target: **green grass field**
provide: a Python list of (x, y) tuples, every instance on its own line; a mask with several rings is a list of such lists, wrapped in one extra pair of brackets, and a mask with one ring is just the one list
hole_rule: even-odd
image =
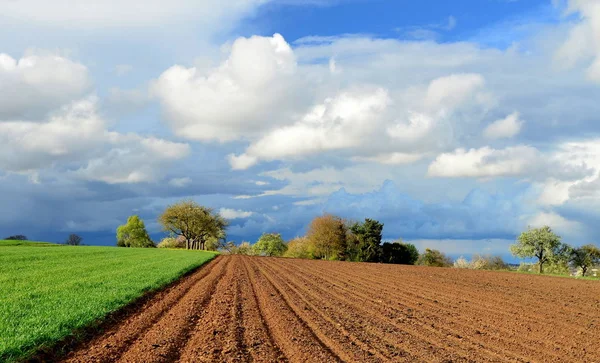
[(86, 327), (99, 321), (109, 313), (118, 309), (147, 292), (165, 285), (213, 258), (216, 254), (209, 252), (155, 249), (135, 249), (104, 247), (80, 247), (58, 246), (54, 248), (39, 248), (50, 244), (37, 244), (33, 242), (15, 246), (14, 241), (0, 242), (0, 361), (11, 361), (26, 358), (35, 352), (38, 348), (51, 345), (70, 335), (74, 330)]
[(52, 243), (44, 242), (29, 241), (11, 240), (0, 240), (0, 247), (17, 246), (22, 246), (43, 247), (55, 247), (60, 246), (62, 245)]

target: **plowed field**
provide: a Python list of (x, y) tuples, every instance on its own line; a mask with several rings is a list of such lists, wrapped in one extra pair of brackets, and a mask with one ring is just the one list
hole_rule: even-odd
[(146, 302), (137, 312), (116, 323), (103, 333), (84, 343), (64, 359), (68, 362), (215, 362), (234, 361), (347, 362), (420, 361), (426, 362), (477, 361), (600, 362), (600, 282), (482, 271), (404, 266), (233, 256), (222, 256)]

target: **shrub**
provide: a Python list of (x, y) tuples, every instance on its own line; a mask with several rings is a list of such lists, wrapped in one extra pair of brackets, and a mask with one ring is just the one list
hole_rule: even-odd
[(485, 256), (474, 254), (471, 261), (469, 261), (462, 257), (462, 256), (454, 262), (454, 268), (464, 268), (480, 270), (503, 270), (508, 269), (508, 265), (504, 262), (500, 256)]
[(229, 249), (229, 254), (248, 255), (253, 255), (253, 249), (252, 245), (248, 242), (247, 241), (243, 241), (239, 246), (230, 246)]
[(281, 256), (286, 252), (287, 247), (280, 234), (272, 233), (264, 233), (254, 245), (252, 246), (253, 254), (261, 256)]
[(83, 238), (75, 234), (71, 234), (67, 239), (65, 242), (66, 245), (77, 246), (79, 246), (81, 243), (83, 239)]
[(472, 268), (472, 266), (470, 262), (462, 256), (455, 260), (453, 265), (455, 268), (470, 269)]
[(171, 248), (173, 249), (178, 248), (183, 249), (186, 247), (185, 238), (181, 238), (167, 237), (162, 239), (160, 243), (158, 243), (157, 247), (160, 248)]
[(381, 252), (380, 261), (384, 263), (414, 265), (419, 257), (419, 253), (416, 247), (412, 244), (403, 243), (402, 240), (391, 243), (384, 243), (381, 247)]
[(521, 262), (518, 268), (517, 267), (517, 271), (522, 272), (534, 272), (538, 270), (538, 268), (536, 265), (536, 264), (531, 263), (527, 263)]
[(302, 258), (306, 259), (313, 258), (311, 250), (311, 247), (309, 239), (305, 237), (299, 237), (289, 241), (287, 245), (288, 246), (287, 250), (282, 257), (295, 258)]
[(25, 241), (29, 239), (26, 236), (22, 235), (13, 235), (8, 237), (4, 239), (7, 240), (16, 240)]
[(418, 264), (420, 265), (438, 267), (447, 267), (452, 266), (453, 262), (450, 258), (438, 250), (427, 248), (425, 252), (419, 256)]

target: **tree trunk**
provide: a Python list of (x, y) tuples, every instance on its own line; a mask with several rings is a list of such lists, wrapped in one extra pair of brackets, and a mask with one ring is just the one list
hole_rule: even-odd
[(582, 276), (585, 277), (587, 270), (587, 266), (582, 266)]
[(543, 274), (543, 264), (541, 261), (539, 264), (539, 273), (542, 274)]
[(190, 248), (190, 240), (186, 238), (186, 249), (189, 250)]

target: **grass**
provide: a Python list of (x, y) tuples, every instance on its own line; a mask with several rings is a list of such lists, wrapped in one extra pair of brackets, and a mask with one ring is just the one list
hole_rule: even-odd
[(46, 242), (29, 241), (13, 240), (0, 240), (0, 247), (17, 246), (22, 246), (43, 247), (55, 247), (60, 246), (62, 245)]
[(69, 336), (75, 331), (95, 324), (108, 314), (119, 309), (147, 292), (168, 284), (184, 274), (214, 258), (215, 253), (195, 251), (151, 249), (134, 249), (107, 247), (79, 247), (61, 246), (54, 248), (39, 248), (50, 244), (17, 244), (0, 242), (0, 361), (14, 361), (28, 358), (42, 347), (49, 347)]

